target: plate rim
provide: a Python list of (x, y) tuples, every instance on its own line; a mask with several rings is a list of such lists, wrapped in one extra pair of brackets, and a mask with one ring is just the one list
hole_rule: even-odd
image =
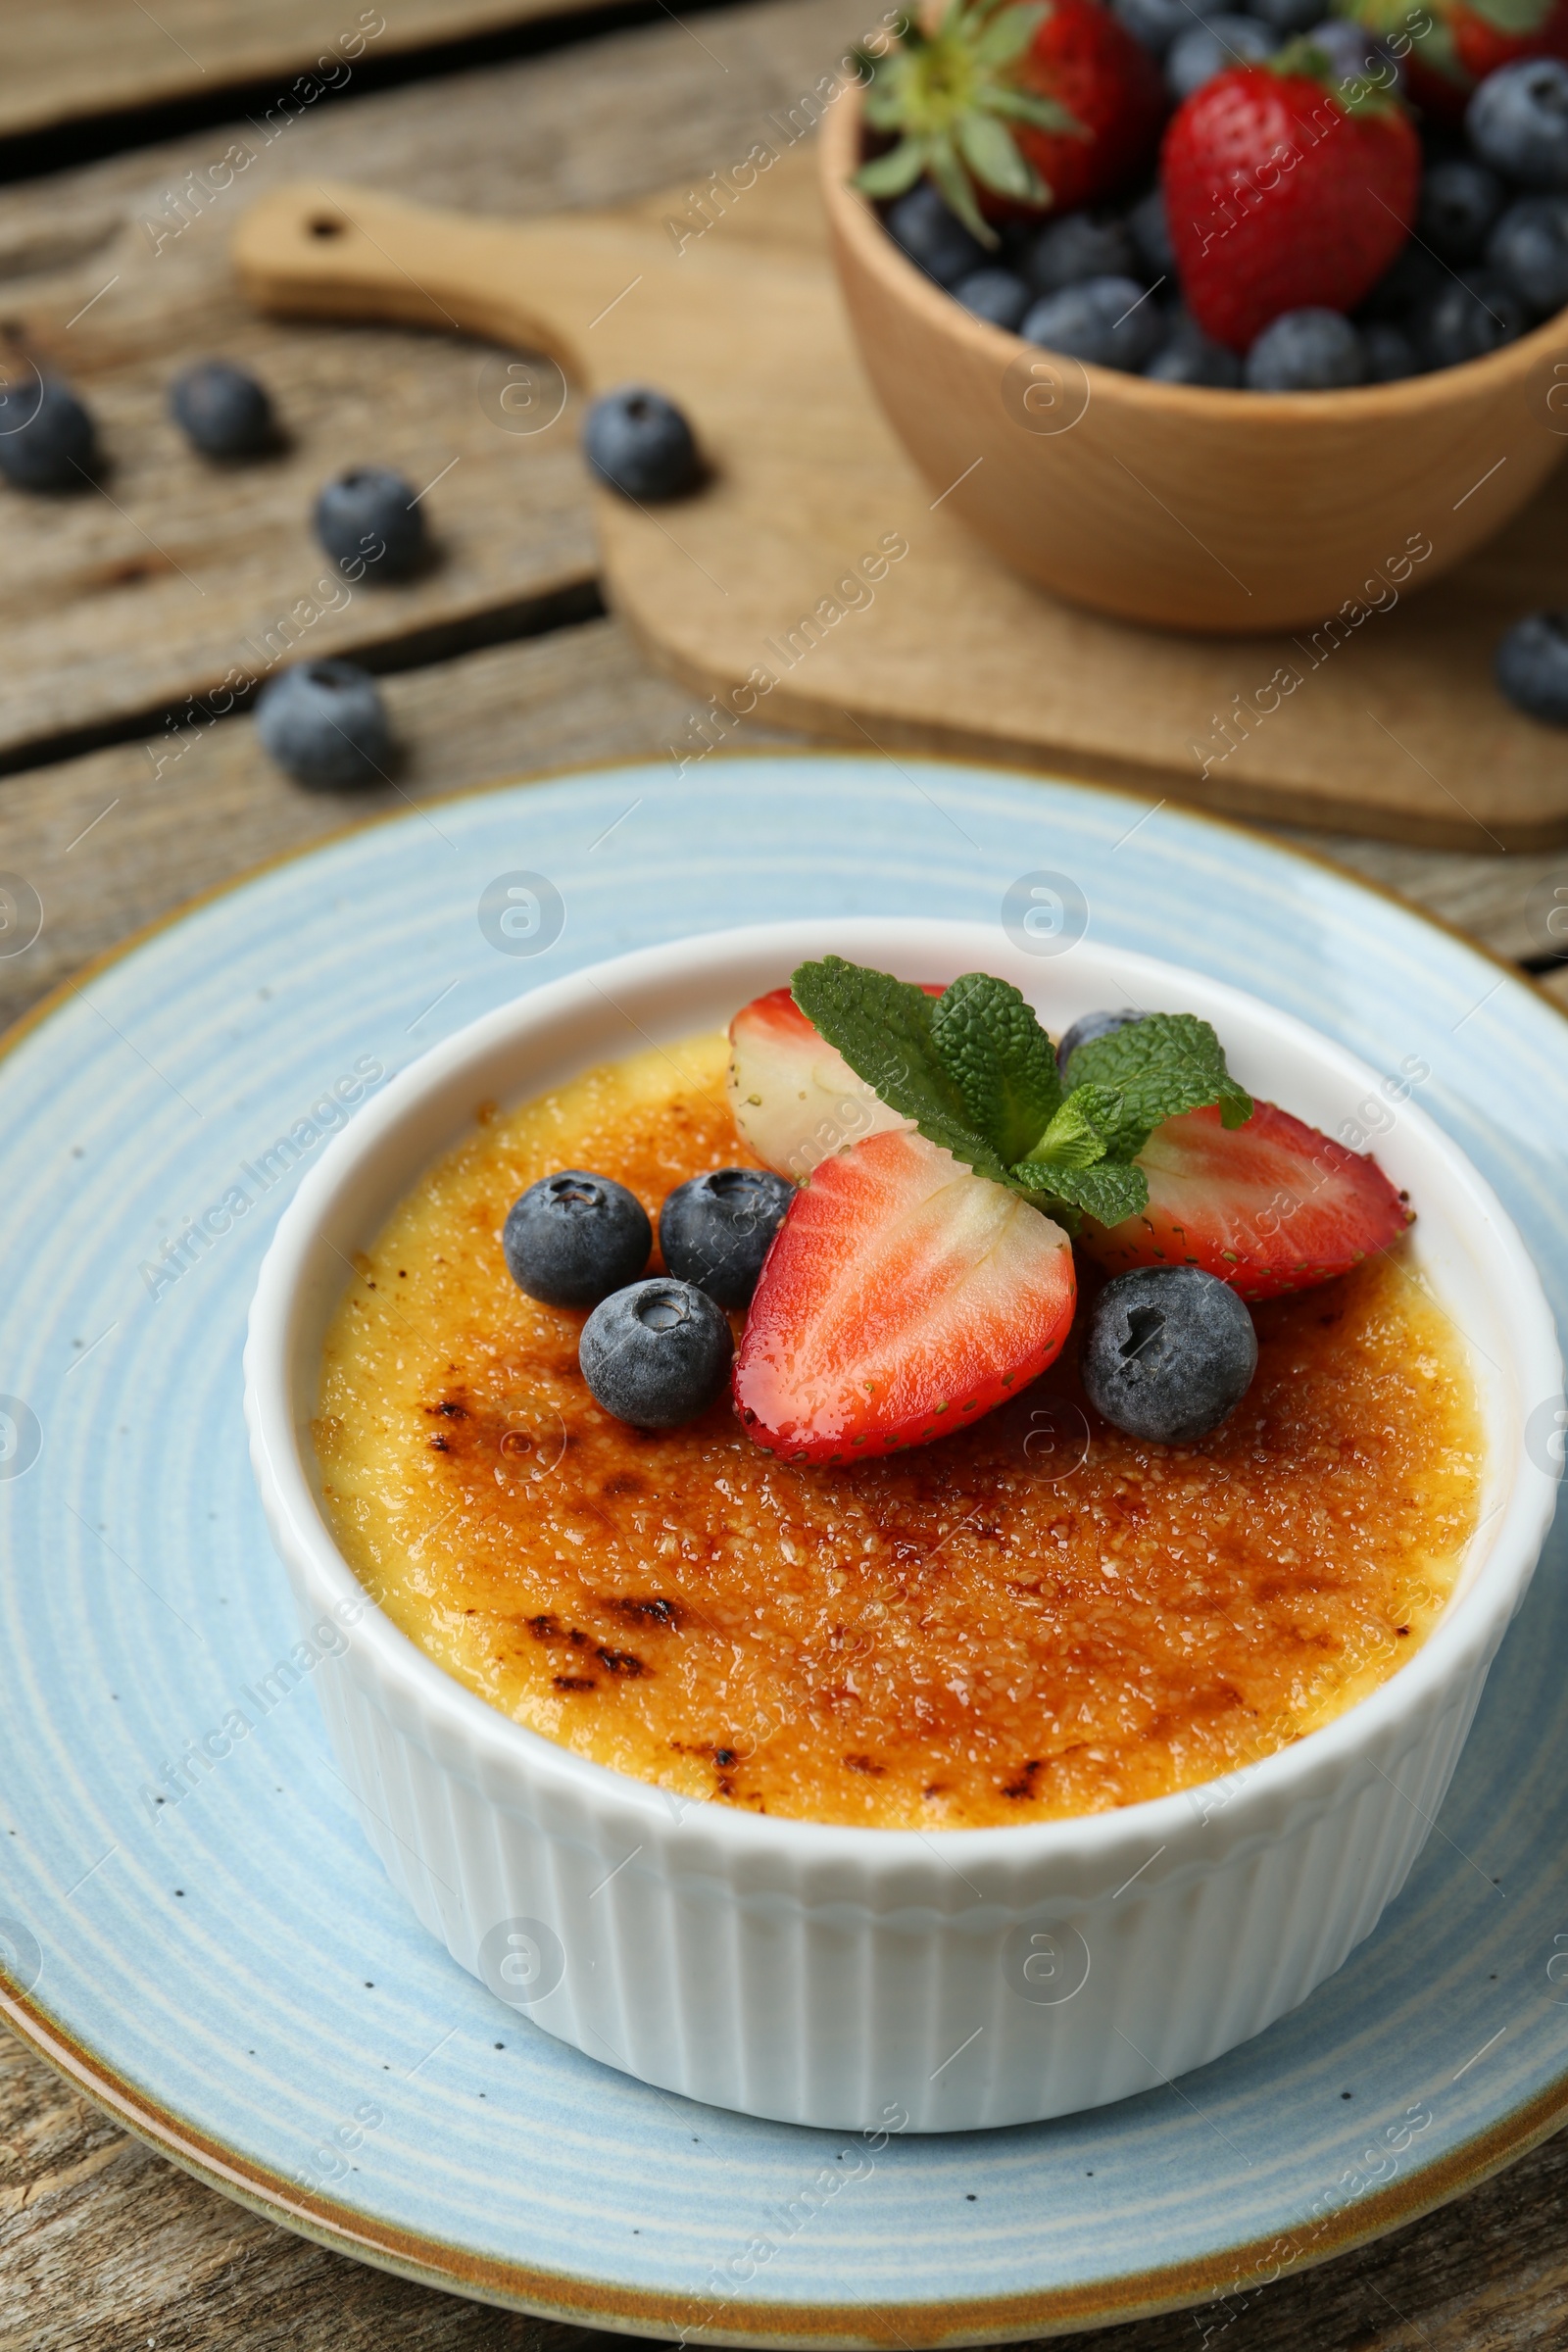
[(943, 2302), (839, 2304), (747, 2303), (742, 2327), (703, 2320), (699, 2297), (613, 2286), (582, 2276), (480, 2257), (457, 2243), (375, 2221), (286, 2182), (285, 2178), (193, 2127), (108, 2066), (31, 1999), (0, 1989), (0, 2009), (20, 2040), (137, 2139), (202, 2182), (273, 2224), (346, 2256), (423, 2285), (540, 2318), (620, 2333), (757, 2348), (757, 2352), (825, 2352), (840, 2345), (885, 2352), (890, 2334), (908, 2348), (1017, 2343), (1128, 2323), (1252, 2291), (1328, 2263), (1433, 2212), (1506, 2169), (1553, 2134), (1568, 2107), (1568, 2074), (1457, 2150), (1367, 2198), (1348, 2204), (1298, 2258), (1275, 2260), (1281, 2235), (1249, 2240), (1222, 2255), (1122, 2275), (1109, 2301), (1104, 2281)]
[[(1307, 2249), (1274, 2261), (1282, 2236), (1245, 2241), (1223, 2253), (1083, 2284), (940, 2302), (830, 2304), (747, 2302), (742, 2326), (723, 2326), (724, 2306), (708, 2305), (713, 2323), (704, 2322), (702, 2301), (483, 2257), (455, 2242), (378, 2222), (291, 2181), (185, 2120), (118, 2071), (29, 1995), (13, 1990), (0, 1972), (0, 2013), (25, 2046), (155, 2153), (260, 2217), (333, 2251), (427, 2286), (530, 2315), (615, 2332), (757, 2347), (883, 2347), (891, 2334), (912, 2347), (1009, 2342), (1129, 2323), (1258, 2287), (1337, 2259), (1450, 2202), (1516, 2162), (1553, 2133), (1568, 2113), (1568, 2071), (1457, 2148), (1319, 2222)], [(407, 808), (378, 810), (253, 863), (169, 907), (64, 975), (0, 1034), (2, 1062), (90, 982), (194, 913), (280, 869), (410, 817)], [(1265, 834), (1258, 825), (1167, 797), (1165, 802), (1184, 821), (1250, 843), (1348, 885), (1479, 957), (1568, 1024), (1568, 1010), (1535, 977), (1453, 922), (1322, 853)], [(1001, 759), (920, 751), (919, 763), (1131, 803), (1148, 799), (1144, 787), (1021, 768)], [(653, 758), (631, 756), (516, 771), (441, 797), (447, 808), (526, 787), (655, 766)], [(877, 771), (897, 763), (847, 746), (816, 744), (726, 750), (714, 765), (832, 760)]]

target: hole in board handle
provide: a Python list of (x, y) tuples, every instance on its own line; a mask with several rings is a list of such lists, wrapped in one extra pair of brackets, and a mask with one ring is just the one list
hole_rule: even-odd
[(312, 219), (309, 225), (311, 236), (318, 238), (330, 238), (342, 235), (345, 229), (345, 223), (340, 218), (322, 215)]

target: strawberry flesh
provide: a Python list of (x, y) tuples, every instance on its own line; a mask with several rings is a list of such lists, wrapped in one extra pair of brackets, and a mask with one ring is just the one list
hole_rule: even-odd
[(1396, 100), (1347, 111), (1320, 79), (1256, 64), (1230, 69), (1192, 93), (1169, 123), (1162, 149), (1160, 174), (1171, 237), (1188, 308), (1205, 334), (1242, 353), (1273, 319), (1297, 309), (1319, 307), (1348, 313), (1369, 293), (1404, 246), (1415, 218), (1421, 168), (1421, 147), (1409, 116)]
[(1148, 1207), (1110, 1229), (1086, 1220), (1081, 1239), (1085, 1250), (1113, 1273), (1136, 1265), (1194, 1264), (1226, 1282), (1250, 1301), (1321, 1285), (1394, 1243), (1411, 1220), (1405, 1203), (1371, 1157), (1354, 1153), (1273, 1104), (1259, 1102), (1244, 1126), (1226, 1131), (1215, 1106), (1190, 1112), (1157, 1127), (1137, 1158), (1150, 1184)]
[(883, 1132), (824, 1159), (792, 1203), (763, 1266), (736, 1362), (733, 1394), (743, 1423), (759, 1445), (791, 1460), (853, 1461), (944, 1437), (1007, 1399), (1054, 1360), (1071, 1327), (1077, 1291), (1071, 1247), (1061, 1229), (1015, 1194), (979, 1176), (914, 1132)]
[[(764, 1165), (799, 1182), (825, 1156), (875, 1132), (908, 1127), (909, 1122), (886, 1106), (801, 1012), (786, 986), (750, 1001), (733, 1018), (729, 1032), (731, 1055), (727, 1081), (730, 1105), (740, 1135)], [(941, 995), (941, 984), (924, 984), (928, 995)]]

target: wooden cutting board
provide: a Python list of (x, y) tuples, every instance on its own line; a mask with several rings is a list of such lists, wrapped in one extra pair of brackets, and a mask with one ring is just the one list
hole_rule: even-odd
[[(1568, 839), (1568, 736), (1515, 714), (1490, 684), (1491, 651), (1503, 626), (1533, 607), (1568, 604), (1568, 468), (1493, 544), (1423, 595), (1419, 568), (1381, 591), (1382, 607), (1295, 637), (1216, 640), (1147, 631), (1060, 604), (1006, 572), (963, 531), (905, 455), (865, 388), (828, 258), (809, 155), (798, 148), (703, 211), (687, 189), (619, 210), (516, 222), (431, 212), (360, 187), (300, 183), (267, 196), (240, 222), (233, 253), (246, 293), (268, 311), (350, 319), (382, 318), (482, 334), (514, 352), (547, 352), (590, 393), (634, 380), (666, 390), (690, 415), (712, 468), (699, 495), (653, 511), (595, 494), (608, 592), (652, 654), (694, 690), (691, 725), (671, 745), (672, 769), (723, 745), (738, 713), (879, 748), (951, 751), (1117, 782), (1232, 812), (1475, 850), (1548, 847)], [(519, 462), (563, 430), (551, 370), (492, 364), (488, 393)]]

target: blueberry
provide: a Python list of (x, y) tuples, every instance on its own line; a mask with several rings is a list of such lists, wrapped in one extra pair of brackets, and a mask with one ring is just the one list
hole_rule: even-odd
[(1357, 317), (1363, 319), (1384, 319), (1402, 324), (1453, 282), (1450, 271), (1421, 245), (1413, 240), (1407, 243), (1386, 273), (1361, 304)]
[(332, 658), (288, 668), (264, 688), (257, 702), (256, 730), (265, 752), (287, 773), (312, 789), (348, 789), (383, 781), (392, 757), (392, 738), (380, 691), (369, 673), (347, 662)]
[(616, 1291), (598, 1304), (583, 1327), (579, 1344), (579, 1366), (596, 1400), (615, 1418), (644, 1429), (668, 1429), (684, 1424), (708, 1408), (724, 1389), (734, 1349), (726, 1313), (702, 1290), (685, 1282), (656, 1276)]
[(1248, 0), (1247, 12), (1262, 21), (1282, 36), (1293, 36), (1309, 30), (1319, 19), (1321, 0)]
[(356, 466), (329, 480), (317, 499), (314, 517), (318, 537), (328, 556), (357, 578), (363, 564), (366, 576), (385, 581), (406, 577), (419, 567), (428, 550), (424, 516), (412, 485), (399, 474), (380, 466)]
[(1139, 262), (1151, 277), (1157, 278), (1170, 275), (1175, 270), (1175, 256), (1170, 240), (1162, 191), (1156, 186), (1131, 207), (1126, 216), (1127, 224)]
[(597, 399), (587, 411), (581, 442), (589, 467), (604, 483), (636, 502), (658, 503), (684, 495), (696, 486), (702, 467), (693, 432), (683, 413), (666, 397), (646, 387), (623, 386)]
[(1257, 1365), (1257, 1340), (1248, 1308), (1229, 1286), (1195, 1266), (1133, 1269), (1109, 1281), (1090, 1308), (1081, 1355), (1082, 1379), (1090, 1401), (1105, 1420), (1133, 1437), (1161, 1444), (1186, 1445), (1215, 1428), (1245, 1396)]
[(889, 233), (910, 261), (940, 283), (950, 287), (988, 263), (988, 252), (954, 214), (931, 182), (922, 179), (892, 206), (885, 219)]
[(259, 455), (274, 446), (276, 435), (271, 403), (265, 386), (247, 370), (225, 361), (208, 361), (180, 372), (170, 389), (170, 408), (172, 416), (199, 453), (217, 459), (233, 459)]
[(1186, 313), (1177, 313), (1170, 321), (1168, 339), (1143, 371), (1152, 380), (1212, 388), (1239, 389), (1242, 383), (1242, 363), (1234, 352), (1208, 338)]
[(1481, 159), (1507, 177), (1535, 189), (1568, 189), (1568, 65), (1554, 57), (1540, 57), (1502, 66), (1480, 84), (1466, 106), (1465, 128), (1471, 145)]
[(1480, 276), (1451, 282), (1417, 313), (1412, 322), (1417, 343), (1429, 366), (1435, 368), (1456, 366), (1488, 354), (1517, 339), (1527, 326), (1526, 312), (1518, 297), (1494, 277)]
[(1425, 244), (1448, 264), (1461, 265), (1477, 260), (1485, 248), (1489, 234), (1506, 200), (1506, 190), (1497, 175), (1470, 158), (1449, 157), (1433, 164), (1426, 172), (1421, 185), (1416, 231)]
[(1536, 312), (1546, 316), (1568, 303), (1568, 195), (1550, 194), (1522, 198), (1509, 207), (1494, 226), (1486, 248), (1488, 272)]
[(975, 315), (1008, 331), (1016, 329), (1031, 300), (1030, 292), (1022, 279), (1009, 270), (999, 268), (985, 268), (966, 276), (953, 289), (956, 299)]
[(1020, 332), (1034, 343), (1077, 359), (1135, 372), (1148, 361), (1164, 336), (1164, 321), (1156, 305), (1146, 299), (1145, 290), (1131, 277), (1109, 276), (1090, 280), (1038, 301), (1026, 316)]
[(1137, 279), (1141, 273), (1140, 256), (1129, 227), (1122, 219), (1078, 212), (1049, 223), (1037, 236), (1024, 270), (1037, 295), (1050, 295), (1096, 278)]
[(1132, 1024), (1143, 1016), (1131, 1008), (1119, 1011), (1100, 1010), (1083, 1015), (1068, 1028), (1056, 1046), (1056, 1056), (1059, 1073), (1065, 1078), (1072, 1056), (1079, 1048)]
[(1568, 613), (1540, 612), (1526, 616), (1505, 633), (1497, 646), (1494, 666), (1495, 681), (1506, 698), (1531, 716), (1559, 725), (1568, 725)]
[(1396, 62), (1362, 26), (1347, 19), (1331, 18), (1311, 26), (1304, 37), (1328, 59), (1331, 80), (1339, 84), (1366, 78), (1375, 80), (1384, 90), (1398, 84), (1400, 75)]
[(723, 1307), (739, 1309), (749, 1304), (769, 1248), (794, 1196), (794, 1185), (770, 1171), (736, 1167), (702, 1175), (671, 1191), (662, 1207), (659, 1224), (660, 1246), (669, 1274), (698, 1287)]
[(1192, 27), (1196, 19), (1200, 19), (1210, 11), (1202, 5), (1189, 6), (1186, 0), (1112, 0), (1113, 11), (1127, 29), (1156, 56), (1163, 57), (1175, 39)]
[(636, 1279), (646, 1265), (652, 1245), (652, 1228), (645, 1209), (633, 1194), (612, 1179), (570, 1168), (534, 1182), (513, 1202), (503, 1227), (502, 1246), (508, 1268), (520, 1291), (544, 1303), (556, 1307), (591, 1307)]
[(1261, 62), (1280, 46), (1280, 36), (1253, 17), (1225, 15), (1212, 18), (1207, 24), (1194, 24), (1173, 42), (1165, 61), (1165, 78), (1172, 97), (1179, 103), (1219, 74), (1237, 65)]
[(1248, 389), (1270, 393), (1328, 390), (1355, 385), (1364, 379), (1364, 359), (1356, 328), (1340, 313), (1320, 308), (1305, 308), (1282, 315), (1256, 338), (1247, 355), (1245, 376)]
[(0, 385), (0, 469), (14, 485), (29, 490), (52, 491), (79, 488), (90, 473), (95, 456), (94, 422), (88, 411), (64, 382), (34, 374)]
[(1421, 361), (1410, 338), (1401, 327), (1387, 321), (1374, 321), (1360, 329), (1365, 382), (1385, 383), (1406, 379), (1423, 371)]

